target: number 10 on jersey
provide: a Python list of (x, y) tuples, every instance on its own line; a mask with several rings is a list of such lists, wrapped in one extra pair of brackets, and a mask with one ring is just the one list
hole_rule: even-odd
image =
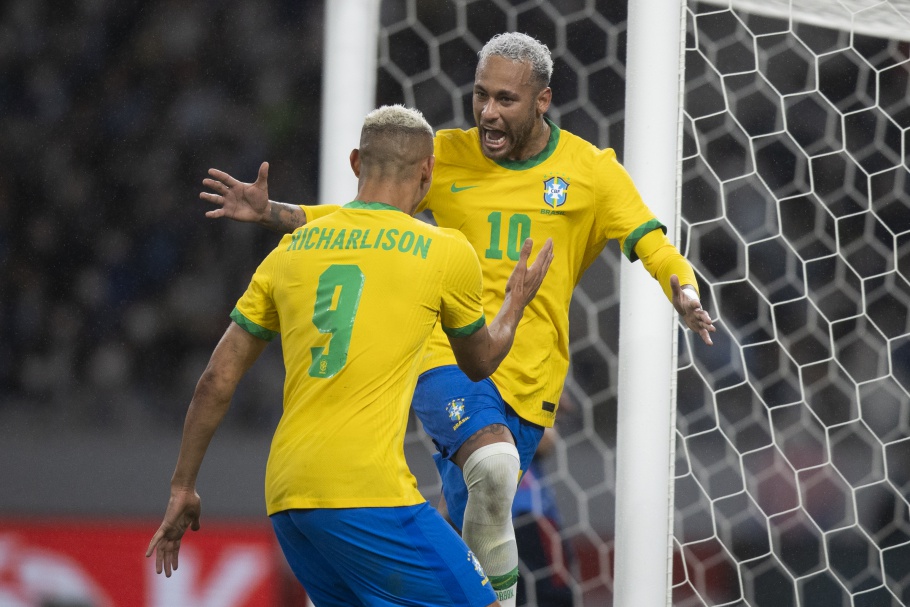
[[(511, 214), (508, 220), (508, 232), (505, 247), (508, 258), (513, 261), (518, 261), (521, 248), (525, 240), (531, 237), (531, 220), (528, 215), (521, 213)], [(484, 254), (487, 259), (503, 259), (503, 249), (501, 244), (502, 224), (502, 211), (494, 211), (489, 214), (487, 219), (490, 225), (490, 245)]]

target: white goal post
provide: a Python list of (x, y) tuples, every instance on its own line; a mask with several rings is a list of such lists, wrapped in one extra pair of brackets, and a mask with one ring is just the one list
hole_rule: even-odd
[[(676, 365), (673, 314), (653, 279), (639, 268), (624, 263), (620, 271), (620, 304), (616, 479), (616, 528), (614, 574), (614, 604), (658, 607), (670, 604), (672, 488), (674, 406), (673, 381)], [(680, 184), (682, 33), (686, 24), (681, 0), (632, 0), (628, 2), (624, 165), (654, 213), (668, 224), (668, 235), (673, 243), (678, 241), (677, 203)]]
[(325, 2), (324, 57), (323, 63), (320, 138), (319, 204), (339, 204), (353, 199), (356, 194), (357, 181), (352, 172), (348, 160), (351, 150), (358, 147), (363, 117), (374, 108), (380, 0), (333, 0)]

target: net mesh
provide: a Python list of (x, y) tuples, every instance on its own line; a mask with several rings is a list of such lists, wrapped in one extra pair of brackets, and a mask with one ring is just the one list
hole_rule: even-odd
[[(680, 352), (677, 438), (674, 605), (910, 605), (910, 529), (907, 464), (910, 453), (910, 208), (908, 76), (907, 3), (802, 1), (772, 17), (775, 1), (750, 11), (712, 4), (692, 4), (688, 11), (681, 216), (686, 252), (707, 286), (708, 305), (722, 320), (713, 350), (684, 335)], [(828, 28), (816, 24), (829, 14)]]
[[(720, 320), (712, 349), (680, 330), (675, 475), (673, 605), (773, 606), (910, 605), (910, 188), (910, 52), (907, 2), (862, 0), (739, 0), (687, 6), (680, 246), (697, 270), (706, 308)], [(470, 97), (476, 54), (485, 40), (504, 30), (524, 31), (548, 44), (555, 58), (552, 117), (560, 126), (622, 156), (626, 17), (625, 3), (585, 0), (386, 0), (382, 1), (377, 103), (406, 103), (420, 108), (436, 128), (471, 127)], [(575, 605), (611, 605), (615, 480), (615, 429), (620, 255), (611, 244), (584, 276), (570, 306), (572, 364), (557, 425), (561, 438), (552, 454), (542, 461), (541, 484), (554, 491), (559, 520), (537, 526), (544, 550), (558, 557), (542, 563), (523, 557), (521, 569), (527, 605), (558, 605), (547, 593), (553, 584), (567, 590)], [(439, 480), (429, 458), (434, 448), (412, 419), (406, 447), (422, 491), (432, 502), (439, 495)], [(521, 514), (515, 524), (529, 523), (531, 514)]]

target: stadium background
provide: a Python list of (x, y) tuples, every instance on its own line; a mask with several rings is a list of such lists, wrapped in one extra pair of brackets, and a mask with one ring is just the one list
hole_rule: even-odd
[[(93, 0), (62, 5), (48, 1), (9, 2), (0, 12), (0, 486), (0, 579), (17, 579), (12, 566), (59, 540), (35, 539), (50, 526), (55, 537), (116, 538), (124, 552), (143, 551), (162, 511), (186, 405), (203, 367), (254, 267), (278, 237), (255, 227), (207, 220), (198, 193), (211, 165), (250, 181), (262, 159), (271, 162), (270, 194), (281, 201), (316, 200), (318, 177), (323, 3)], [(814, 596), (822, 604), (910, 604), (909, 442), (910, 334), (910, 181), (908, 177), (907, 44), (815, 26), (797, 26), (798, 40), (774, 19), (721, 12), (712, 5), (690, 5), (683, 172), (682, 243), (704, 282), (706, 304), (721, 316), (719, 343), (711, 352), (680, 339), (674, 605), (795, 604), (797, 596)], [(470, 87), (477, 44), (504, 29), (527, 31), (556, 49), (553, 118), (565, 128), (623, 154), (625, 8), (622, 2), (383, 1), (377, 103), (416, 103), (437, 128), (470, 124), (470, 113), (452, 92)], [(613, 513), (619, 255), (611, 246), (584, 278), (572, 307), (572, 369), (559, 428), (563, 440), (546, 469), (558, 499), (576, 596), (593, 606), (609, 601)], [(279, 348), (271, 346), (243, 383), (205, 463), (200, 485), (212, 546), (199, 545), (216, 566), (230, 537), (251, 534), (249, 547), (269, 551), (263, 537), (262, 476), (269, 437), (279, 414), (282, 376)], [(415, 427), (408, 440), (408, 456), (429, 499), (439, 494), (426, 440)], [(428, 52), (433, 35), (439, 40), (438, 56)], [(786, 122), (790, 138), (774, 137)]]

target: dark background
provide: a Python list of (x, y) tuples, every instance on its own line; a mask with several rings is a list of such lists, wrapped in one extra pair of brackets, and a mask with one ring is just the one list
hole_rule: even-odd
[[(132, 427), (171, 432), (180, 425), (190, 392), (254, 267), (278, 237), (261, 229), (205, 219), (208, 204), (198, 199), (208, 167), (217, 167), (250, 181), (263, 160), (271, 161), (273, 194), (316, 200), (322, 37), (322, 2), (291, 1), (262, 3), (189, 1), (101, 1), (91, 2), (6, 2), (0, 9), (0, 361), (0, 419), (113, 433)], [(271, 427), (279, 411), (254, 392), (242, 389), (226, 423), (254, 431)]]

